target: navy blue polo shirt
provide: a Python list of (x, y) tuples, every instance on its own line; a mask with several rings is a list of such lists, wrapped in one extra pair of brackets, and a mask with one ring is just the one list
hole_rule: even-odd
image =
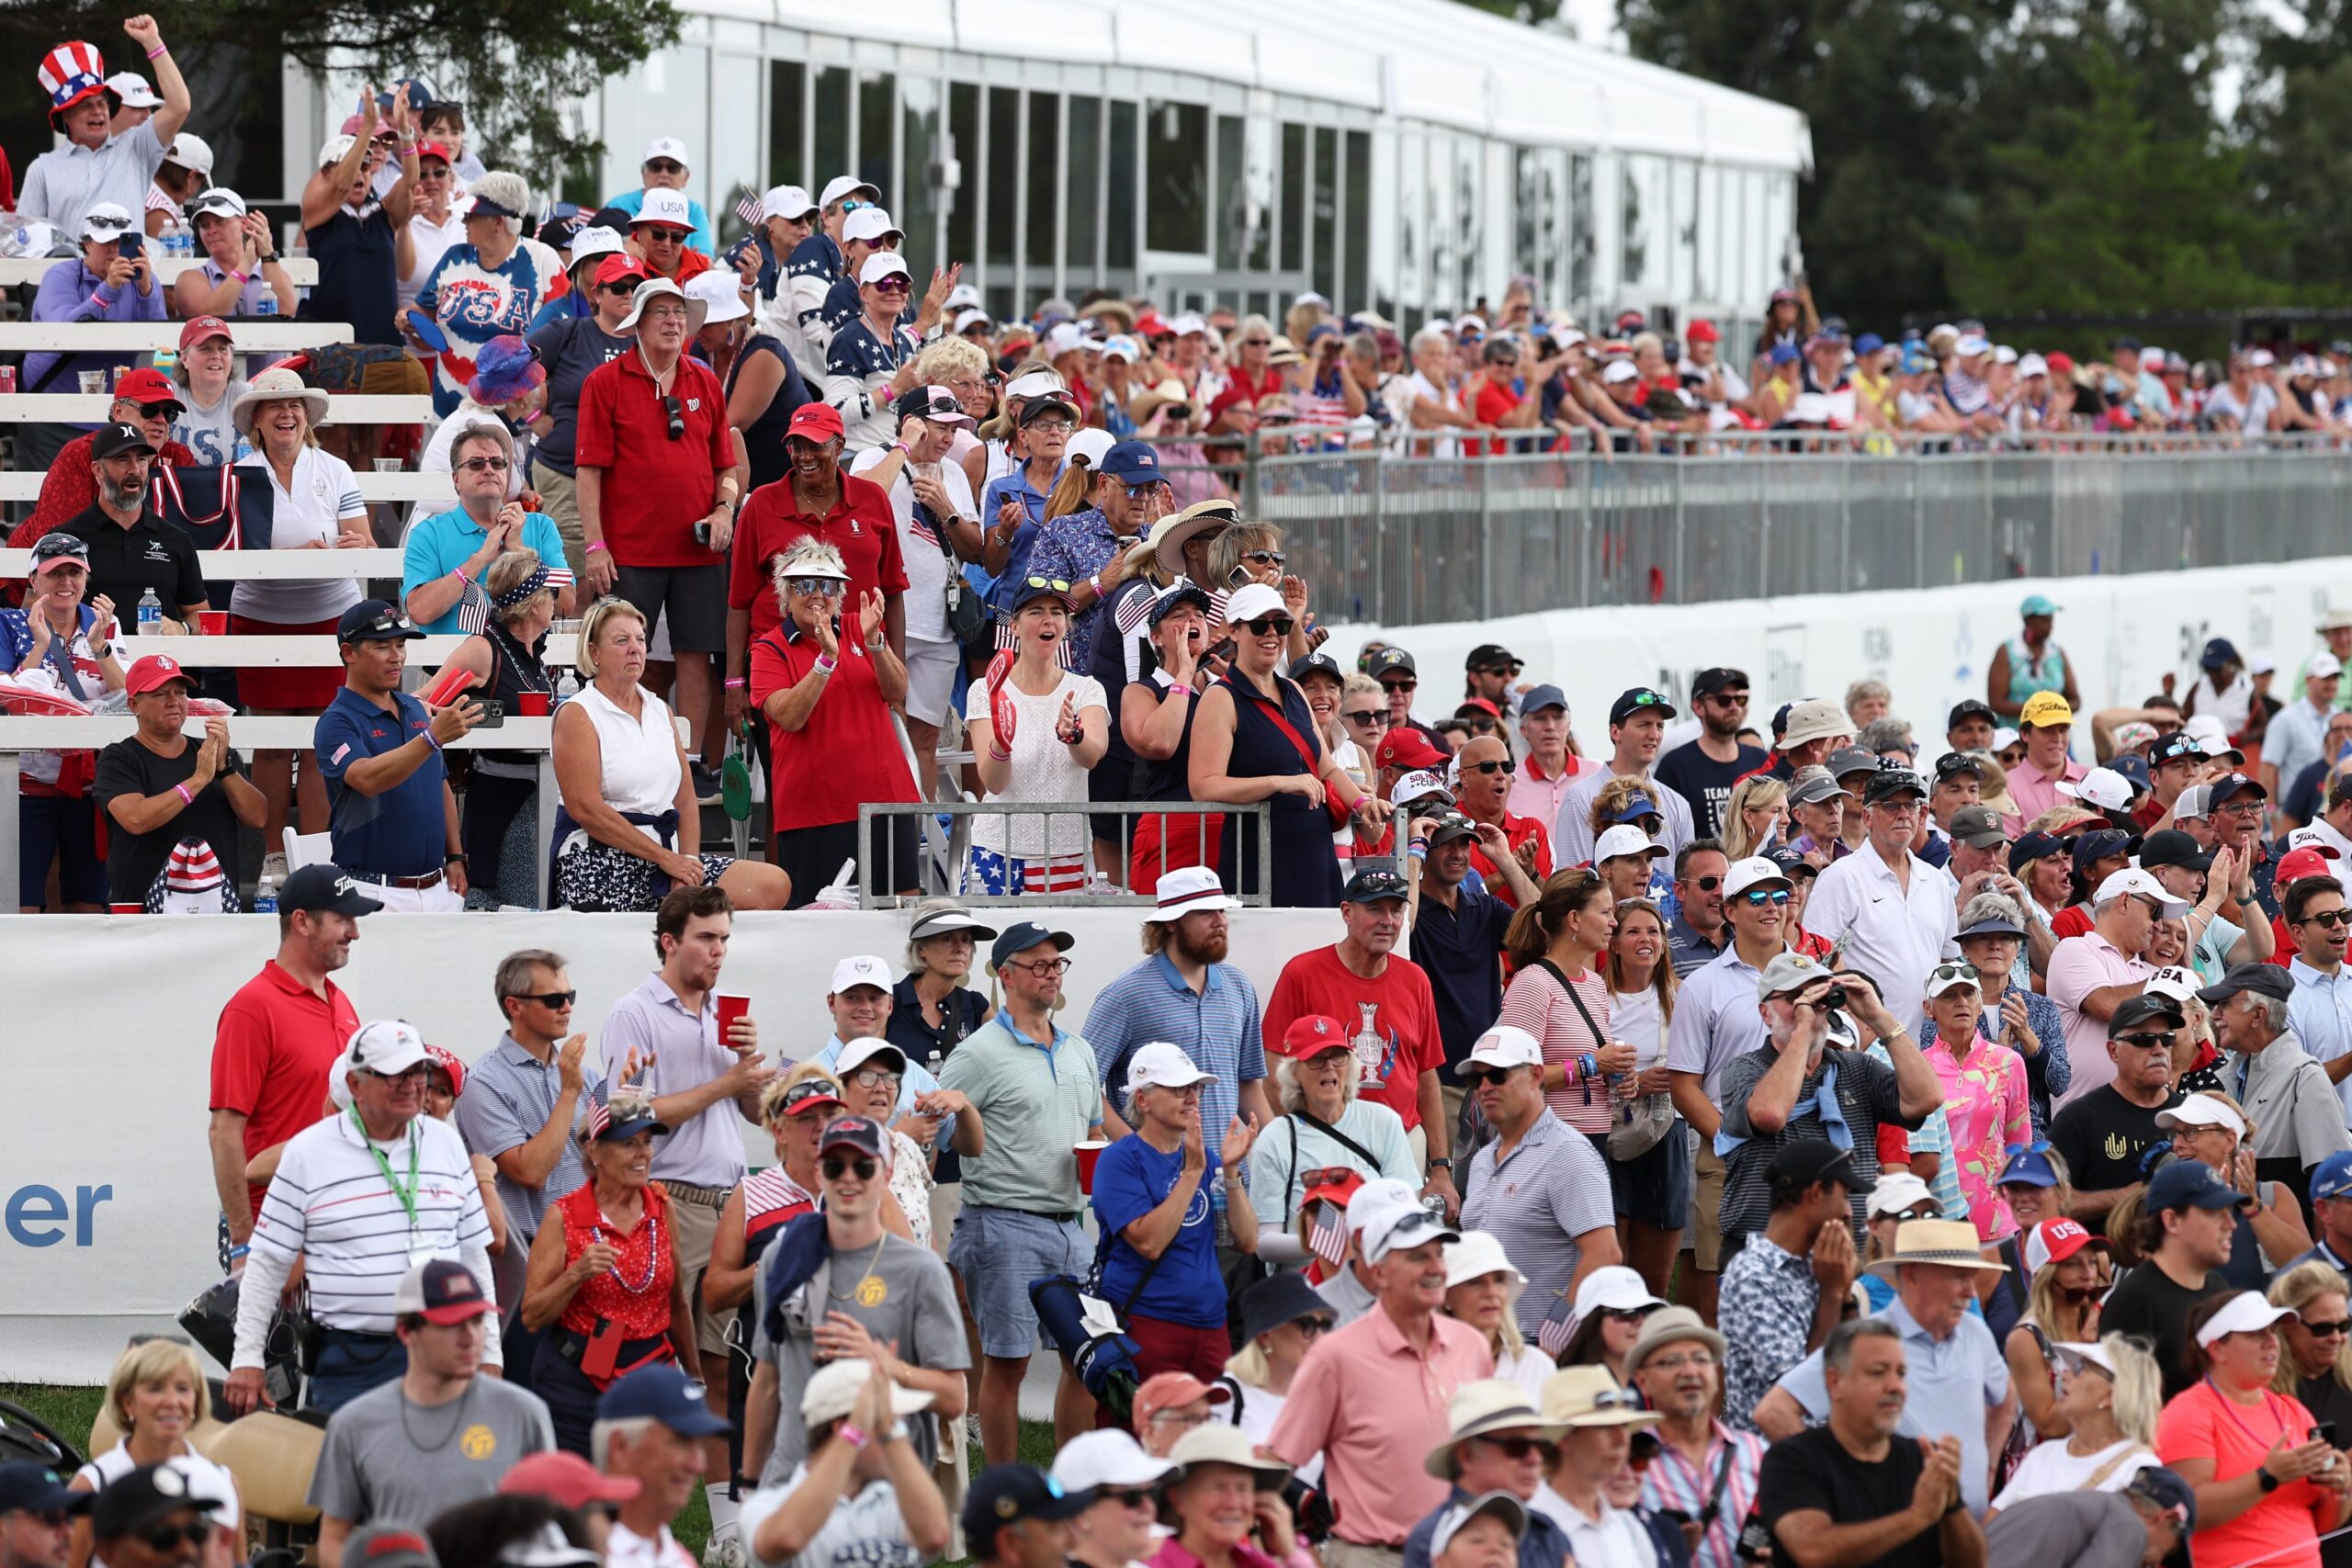
[(888, 343), (876, 335), (861, 315), (835, 332), (828, 346), (827, 362), (829, 375), (851, 377), (866, 385), (877, 375), (891, 376), (919, 350), (919, 342), (909, 326), (894, 326)]
[(1503, 994), (1499, 953), (1513, 910), (1491, 895), (1463, 886), (1451, 910), (1426, 895), (1419, 901), (1410, 938), (1412, 960), (1426, 973), (1433, 996), (1445, 1059), (1444, 1082), (1458, 1083), (1457, 1070), (1477, 1040), (1499, 1017)]
[(397, 712), (388, 713), (345, 686), (322, 714), (313, 731), (317, 761), (330, 794), (332, 839), (335, 863), (348, 870), (386, 876), (423, 876), (442, 870), (447, 843), (444, 758), (436, 750), (403, 783), (371, 796), (343, 786), (344, 773), (350, 763), (393, 751), (429, 728), (429, 712), (416, 697), (405, 693), (392, 694)]

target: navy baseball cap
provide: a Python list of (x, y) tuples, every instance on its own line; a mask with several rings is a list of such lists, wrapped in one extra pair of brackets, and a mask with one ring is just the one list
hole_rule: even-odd
[(2012, 872), (2035, 861), (2055, 855), (2062, 856), (2070, 854), (2071, 847), (2066, 840), (2046, 831), (2033, 830), (2023, 834), (2011, 844), (2009, 861)]
[(1070, 1518), (1091, 1506), (1095, 1498), (1091, 1490), (1068, 1494), (1051, 1476), (1031, 1465), (1016, 1462), (990, 1466), (973, 1477), (963, 1506), (962, 1523), (969, 1551), (981, 1562), (996, 1556), (996, 1530), (1026, 1519), (1056, 1521)]
[(76, 1515), (87, 1512), (96, 1500), (96, 1493), (70, 1491), (62, 1475), (50, 1466), (28, 1460), (0, 1465), (0, 1514), (17, 1511), (40, 1514), (62, 1512)]
[(2075, 840), (2071, 862), (2077, 871), (2085, 870), (2098, 860), (2119, 854), (2128, 854), (2139, 850), (2143, 840), (2116, 829), (2096, 829), (2080, 834)]
[(1049, 942), (1060, 952), (1065, 952), (1074, 945), (1074, 939), (1069, 932), (1051, 931), (1035, 920), (1017, 921), (999, 934), (990, 950), (990, 968), (1001, 969), (1012, 957)]
[(382, 600), (367, 599), (346, 609), (338, 620), (337, 637), (340, 643), (379, 640), (401, 640), (422, 638), (425, 634), (391, 604)]
[(2199, 667), (2210, 671), (2229, 664), (2244, 662), (2233, 643), (2223, 637), (2213, 637), (2205, 644), (2199, 658)]
[(2309, 1197), (2313, 1201), (2336, 1199), (2352, 1193), (2352, 1150), (2343, 1150), (2328, 1156), (2314, 1169), (2309, 1184)]
[(1534, 686), (1522, 696), (1520, 706), (1522, 717), (1550, 708), (1557, 708), (1566, 713), (1569, 705), (1562, 689), (1556, 685), (1546, 683)]
[(709, 1411), (702, 1400), (692, 1392), (683, 1371), (673, 1363), (663, 1362), (641, 1368), (616, 1381), (603, 1394), (596, 1405), (595, 1419), (601, 1421), (651, 1417), (683, 1438), (716, 1437), (734, 1430), (731, 1423)]
[(1152, 447), (1142, 442), (1130, 440), (1115, 444), (1104, 454), (1097, 471), (1130, 485), (1159, 482), (1162, 477)]
[(1784, 844), (1767, 852), (1765, 857), (1791, 879), (1799, 876), (1816, 877), (1820, 869), (1804, 857), (1804, 852)]
[(1405, 879), (1391, 869), (1374, 868), (1357, 872), (1350, 877), (1342, 890), (1341, 901), (1345, 903), (1362, 903), (1393, 899), (1403, 900), (1408, 896)]
[(2197, 1160), (2178, 1157), (2162, 1167), (2148, 1179), (2143, 1201), (2143, 1213), (2154, 1213), (2188, 1207), (2211, 1209), (2249, 1207), (2255, 1201), (2223, 1180), (2212, 1168)]
[[(1190, 604), (1207, 615), (1214, 611), (1214, 601), (1206, 589), (1185, 579), (1181, 579), (1155, 597), (1148, 615), (1148, 625), (1155, 628), (1178, 607)], [(1302, 665), (1319, 660), (1336, 670), (1337, 666), (1328, 656), (1318, 652), (1310, 656)], [(1297, 680), (1301, 668), (1295, 665), (1291, 679)]]

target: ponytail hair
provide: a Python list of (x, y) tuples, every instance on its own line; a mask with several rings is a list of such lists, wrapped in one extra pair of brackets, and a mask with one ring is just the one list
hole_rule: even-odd
[(1048, 521), (1085, 510), (1090, 506), (1089, 495), (1096, 475), (1083, 453), (1069, 453), (1066, 457), (1064, 468), (1047, 499), (1043, 520)]
[(1566, 919), (1596, 901), (1610, 897), (1607, 886), (1591, 866), (1577, 866), (1556, 871), (1544, 881), (1536, 900), (1523, 904), (1512, 917), (1504, 939), (1504, 951), (1517, 968), (1526, 966), (1544, 957)]

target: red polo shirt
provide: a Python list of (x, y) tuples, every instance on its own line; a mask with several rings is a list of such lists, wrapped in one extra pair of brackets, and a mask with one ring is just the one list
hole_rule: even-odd
[[(209, 1108), (245, 1114), (244, 1152), (247, 1160), (318, 1122), (329, 1092), (328, 1073), (359, 1023), (353, 1004), (330, 979), (322, 1001), (272, 959), (228, 1001), (219, 1019), (210, 1074)], [(249, 1198), (256, 1213), (267, 1183), (249, 1186)]]
[[(860, 802), (912, 802), (919, 798), (869, 652), (854, 634), (841, 636), (837, 667), (800, 729), (787, 733), (769, 724), (775, 774), (770, 791), (775, 831), (855, 821)], [(752, 705), (761, 708), (777, 692), (790, 689), (808, 676), (820, 651), (815, 637), (801, 635), (797, 625), (759, 636), (751, 649), (750, 689)]]
[(851, 578), (842, 611), (852, 615), (861, 594), (877, 589), (887, 595), (904, 593), (909, 585), (889, 494), (872, 481), (848, 474), (845, 468), (840, 474), (840, 496), (833, 507), (821, 517), (798, 511), (790, 476), (754, 490), (741, 510), (730, 565), (729, 607), (750, 611), (750, 631), (755, 640), (784, 623), (770, 570), (774, 558), (802, 537), (815, 537), (835, 547)]
[[(1553, 851), (1546, 827), (1535, 818), (1513, 816), (1506, 810), (1501, 826), (1511, 851), (1515, 853), (1522, 844), (1533, 840), (1535, 868), (1531, 878), (1540, 886), (1553, 868)], [(1482, 847), (1474, 844), (1471, 852), (1472, 863), (1484, 879), (1488, 892), (1507, 906), (1517, 908), (1516, 900), (1509, 885)]]
[(692, 524), (709, 515), (717, 502), (717, 478), (736, 461), (723, 389), (714, 373), (700, 362), (682, 355), (672, 388), (685, 426), (682, 438), (672, 441), (662, 395), (636, 351), (614, 358), (590, 373), (581, 388), (575, 455), (579, 467), (606, 469), (602, 494), (602, 536), (616, 564), (646, 569), (717, 565), (719, 558), (693, 537)]

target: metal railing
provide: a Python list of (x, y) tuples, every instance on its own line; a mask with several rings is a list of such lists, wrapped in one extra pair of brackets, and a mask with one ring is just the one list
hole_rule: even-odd
[[(1081, 887), (1049, 893), (989, 895), (967, 880), (973, 818), (1036, 818), (1045, 842), (1053, 843), (1053, 823), (1077, 818), (1086, 836), (1087, 847), (1078, 854), (1056, 857), (1061, 865), (1081, 863), (1090, 879), (1094, 871), (1091, 818), (1116, 815), (1120, 819), (1118, 867), (1099, 867), (1121, 891), (1091, 899), (1105, 905), (1148, 906), (1156, 901), (1149, 896), (1125, 892), (1136, 825), (1147, 819), (1159, 818), (1163, 840), (1184, 833), (1183, 820), (1221, 815), (1254, 818), (1238, 831), (1255, 834), (1256, 864), (1262, 869), (1273, 863), (1271, 804), (1263, 801), (1238, 806), (1187, 801), (1119, 802), (996, 802), (860, 803), (857, 842), (874, 846), (876, 821), (913, 817), (921, 830), (916, 854), (921, 863), (912, 876), (901, 875), (896, 863), (899, 834), (883, 834), (884, 863), (878, 878), (870, 865), (858, 868), (865, 908), (892, 908), (942, 893), (958, 896), (967, 905), (1066, 905)], [(1258, 886), (1238, 885), (1235, 896), (1246, 905), (1265, 907), (1272, 899), (1261, 871)], [(920, 889), (912, 898), (884, 890), (910, 886)]]

